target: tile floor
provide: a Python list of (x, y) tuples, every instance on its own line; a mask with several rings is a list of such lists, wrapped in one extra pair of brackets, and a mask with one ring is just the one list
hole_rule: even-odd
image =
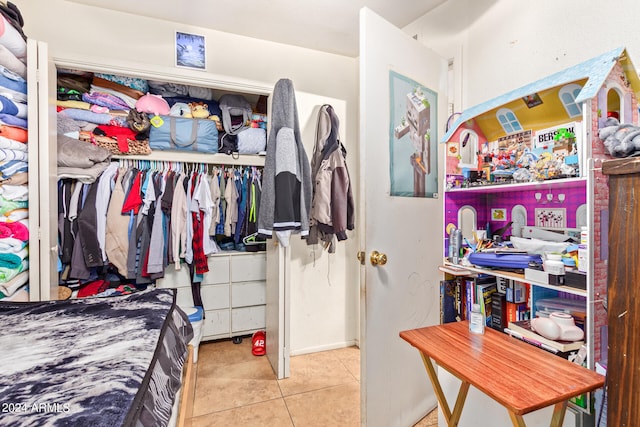
[[(245, 338), (240, 345), (228, 340), (200, 344), (199, 350), (193, 417), (191, 421), (192, 427), (225, 426), (279, 427), (292, 426), (298, 427), (313, 426), (360, 426), (360, 353), (358, 348), (352, 347), (292, 357), (290, 364), (291, 377), (283, 380), (277, 380), (266, 357), (256, 357), (251, 354), (251, 340)], [(415, 425), (421, 427), (437, 426), (437, 411), (435, 410)]]

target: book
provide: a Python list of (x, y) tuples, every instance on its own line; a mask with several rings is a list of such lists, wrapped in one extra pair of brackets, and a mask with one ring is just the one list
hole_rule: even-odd
[(461, 320), (460, 315), (458, 311), (457, 294), (459, 291), (459, 283), (455, 280), (442, 280), (440, 283), (440, 322), (441, 324), (453, 322)]
[(490, 326), (495, 329), (502, 331), (507, 326), (506, 311), (506, 297), (503, 293), (495, 292), (491, 294), (491, 322)]
[(491, 326), (491, 295), (497, 291), (497, 286), (495, 282), (491, 283), (476, 284), (476, 303), (480, 305), (481, 312), (485, 317), (485, 326)]
[(556, 350), (560, 352), (569, 352), (580, 349), (584, 342), (583, 340), (574, 342), (566, 341), (556, 341), (548, 339), (534, 332), (531, 326), (530, 320), (520, 320), (522, 321), (509, 322), (507, 326), (508, 330), (520, 335), (525, 338), (544, 345), (545, 346)]
[(506, 290), (506, 298), (507, 302), (516, 303), (524, 303), (528, 300), (529, 294), (529, 289), (528, 284), (512, 280), (508, 282)]
[(464, 290), (465, 294), (465, 319), (469, 319), (472, 306), (475, 301), (475, 283), (473, 279), (469, 279), (465, 281), (465, 286)]
[(578, 350), (573, 350), (565, 352), (560, 351), (555, 348), (546, 345), (538, 341), (525, 337), (518, 333), (513, 331), (508, 328), (504, 328), (504, 332), (514, 338), (539, 348), (553, 354), (561, 357), (565, 359), (570, 360), (576, 353), (577, 355)]
[(518, 304), (510, 302), (506, 302), (506, 322), (514, 322), (524, 320), (530, 319), (530, 309), (526, 303), (520, 303)]

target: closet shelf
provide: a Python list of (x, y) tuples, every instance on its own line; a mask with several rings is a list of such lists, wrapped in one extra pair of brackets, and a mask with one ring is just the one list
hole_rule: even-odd
[(497, 277), (528, 283), (542, 288), (551, 289), (564, 292), (575, 295), (586, 297), (588, 296), (588, 291), (567, 286), (557, 286), (539, 282), (537, 282), (524, 278), (524, 274), (507, 271), (480, 268), (473, 266), (461, 266), (445, 260), (442, 266), (453, 268), (462, 268), (473, 273), (486, 274)]
[(265, 160), (265, 156), (261, 155), (229, 155), (222, 153), (210, 154), (197, 152), (177, 151), (164, 151), (156, 150), (150, 155), (112, 155), (112, 159), (146, 160), (149, 161), (164, 161), (168, 162), (175, 161), (194, 163), (199, 163), (221, 165), (256, 166), (264, 166)]
[(586, 187), (587, 179), (586, 177), (575, 177), (571, 178), (553, 179), (542, 181), (537, 181), (521, 183), (499, 184), (493, 184), (462, 188), (457, 188), (445, 189), (446, 193), (470, 192), (487, 193), (502, 193), (509, 190), (516, 190), (520, 191), (531, 190), (541, 190), (561, 188), (581, 188)]

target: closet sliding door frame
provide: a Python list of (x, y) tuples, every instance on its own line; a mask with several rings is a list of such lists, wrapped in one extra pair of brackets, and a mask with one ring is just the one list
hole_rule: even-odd
[(32, 39), (27, 39), (27, 103), (29, 124), (28, 129), (28, 161), (29, 167), (28, 171), (29, 225), (29, 301), (41, 301), (40, 261), (40, 225), (39, 156), (39, 122), (38, 118), (40, 113), (38, 103), (40, 99), (38, 80), (38, 42)]
[(55, 68), (49, 57), (47, 44), (33, 39), (27, 39), (27, 88), (27, 102), (29, 122), (28, 132), (29, 196), (29, 301), (39, 301), (54, 300), (58, 298), (57, 257), (57, 173), (56, 156), (57, 146), (55, 114), (56, 84)]
[[(40, 211), (55, 212), (54, 221), (49, 221), (43, 225), (42, 233), (53, 234), (57, 243), (57, 210), (56, 151), (55, 147), (56, 135), (56, 95), (55, 91), (56, 85), (57, 69), (61, 68), (113, 74), (211, 88), (218, 91), (224, 91), (271, 96), (273, 87), (260, 82), (231, 78), (210, 73), (166, 67), (112, 60), (107, 64), (105, 58), (92, 59), (71, 54), (53, 56), (49, 63), (48, 72), (39, 74), (48, 76), (49, 85), (53, 88), (53, 93), (39, 99), (50, 99), (48, 108), (49, 124), (53, 124), (53, 134), (49, 134), (47, 140), (41, 132), (41, 140), (52, 142), (47, 159), (53, 163), (53, 193), (46, 201), (48, 208)], [(273, 353), (269, 359), (278, 378), (289, 377), (290, 320), (289, 297), (289, 265), (290, 258), (279, 245), (276, 250), (267, 250), (267, 304), (266, 309), (268, 342), (275, 347)], [(201, 163), (232, 165), (240, 165), (255, 164), (255, 156), (241, 156), (237, 159), (224, 154), (205, 156), (195, 153), (179, 153), (180, 160)], [(42, 268), (57, 270), (57, 246), (49, 246), (50, 252), (41, 261)], [(155, 160), (163, 160), (163, 156), (171, 159), (172, 153), (158, 153), (150, 156)], [(51, 276), (51, 283), (57, 285), (57, 273)], [(45, 203), (41, 193), (41, 202)], [(49, 250), (42, 250), (43, 255)]]

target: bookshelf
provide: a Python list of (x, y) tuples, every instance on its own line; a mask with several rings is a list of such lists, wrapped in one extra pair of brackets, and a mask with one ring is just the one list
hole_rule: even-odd
[[(620, 118), (620, 123), (638, 124), (636, 88), (623, 83), (638, 76), (625, 70), (630, 60), (609, 53), (585, 62), (465, 110), (444, 134), (445, 178), (443, 182), (443, 261), (441, 270), (445, 279), (458, 284), (488, 276), (495, 279), (501, 293), (501, 282), (526, 284), (528, 316), (545, 315), (554, 310), (569, 311), (584, 328), (585, 366), (593, 371), (596, 362), (606, 359), (607, 339), (607, 313), (603, 303), (607, 294), (609, 217), (609, 188), (601, 167), (602, 162), (611, 158), (598, 135), (610, 111)], [(564, 251), (563, 241), (570, 240), (582, 245), (576, 265), (581, 271), (549, 276), (549, 271), (538, 274), (491, 269), (470, 264), (466, 256), (485, 235), (496, 245), (503, 241), (542, 241), (544, 245), (524, 251), (544, 255)], [(560, 95), (566, 84), (576, 88), (579, 113), (570, 117)], [(522, 103), (533, 92), (544, 101), (531, 107)], [(575, 403), (585, 412), (590, 413), (589, 396)], [(501, 321), (496, 327), (500, 329), (505, 324)], [(571, 138), (563, 139), (568, 130)], [(461, 229), (462, 240), (456, 236)]]

